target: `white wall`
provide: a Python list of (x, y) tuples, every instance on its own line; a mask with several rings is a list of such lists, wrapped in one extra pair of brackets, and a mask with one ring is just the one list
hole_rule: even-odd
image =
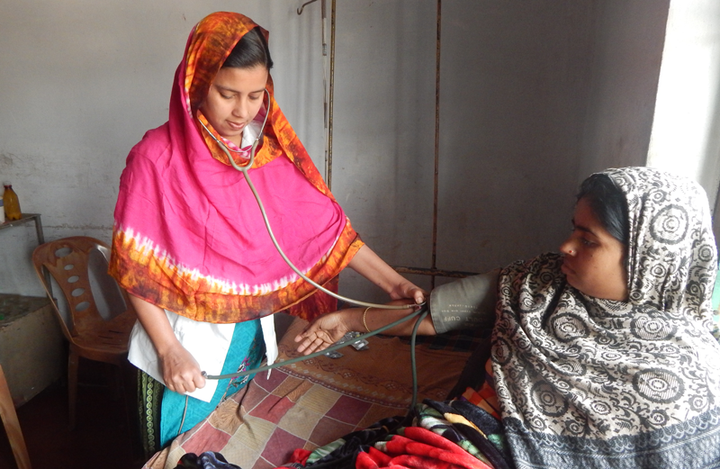
[[(567, 231), (576, 185), (588, 173), (606, 165), (642, 162), (647, 146), (667, 4), (656, 0), (445, 0), (442, 4), (439, 200), (437, 268), (452, 270), (483, 271), (557, 246)], [(165, 122), (172, 77), (192, 25), (208, 12), (224, 9), (244, 12), (270, 30), (278, 101), (318, 165), (323, 168), (322, 71), (319, 4), (309, 5), (301, 17), (294, 13), (301, 0), (183, 1), (120, 0), (64, 2), (44, 0), (5, 0), (0, 16), (3, 35), (0, 62), (0, 178), (12, 181), (25, 212), (42, 212), (48, 240), (81, 233), (109, 240), (118, 181), (128, 151), (146, 130)], [(391, 264), (431, 267), (434, 153), (436, 0), (337, 0), (337, 14), (332, 189), (366, 242)], [(0, 291), (30, 290), (38, 286), (32, 274), (10, 275), (0, 268)], [(383, 296), (349, 272), (341, 282), (343, 292), (382, 300)], [(1, 265), (22, 264), (33, 242), (20, 238), (11, 252), (0, 250)], [(13, 244), (7, 229), (0, 233), (0, 245)], [(427, 278), (412, 278), (426, 287)]]
[[(718, 197), (720, 178), (720, 3), (714, 0), (673, 0), (670, 5), (663, 59), (659, 82), (657, 101), (648, 158), (649, 165), (676, 172), (697, 180), (704, 187), (716, 215), (720, 212), (720, 201)], [(720, 218), (715, 216), (715, 238), (720, 237)]]

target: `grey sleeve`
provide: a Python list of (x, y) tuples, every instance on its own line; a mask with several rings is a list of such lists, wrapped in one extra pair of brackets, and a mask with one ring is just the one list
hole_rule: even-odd
[(437, 333), (441, 334), (445, 332), (464, 329), (476, 329), (482, 327), (491, 327), (495, 318), (495, 310), (499, 269), (487, 273), (464, 278), (435, 288), (431, 293), (429, 303), (432, 321)]

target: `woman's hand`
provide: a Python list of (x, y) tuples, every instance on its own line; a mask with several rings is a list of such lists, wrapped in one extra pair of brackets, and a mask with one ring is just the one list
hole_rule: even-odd
[(428, 292), (426, 292), (406, 279), (401, 277), (402, 280), (397, 284), (392, 289), (389, 293), (391, 299), (395, 300), (406, 299), (410, 299), (414, 300), (415, 304), (420, 304), (424, 302)]
[(299, 334), (294, 339), (296, 343), (299, 343), (297, 351), (306, 355), (323, 350), (330, 346), (339, 340), (348, 332), (353, 330), (350, 326), (349, 316), (357, 313), (357, 309), (347, 309), (325, 314), (315, 319)]
[(163, 375), (163, 379), (167, 388), (180, 394), (189, 393), (205, 386), (205, 381), (198, 363), (188, 351), (178, 343), (168, 349), (164, 354), (159, 356)]

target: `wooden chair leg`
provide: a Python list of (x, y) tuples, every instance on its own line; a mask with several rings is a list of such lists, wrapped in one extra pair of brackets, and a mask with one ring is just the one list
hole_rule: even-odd
[(0, 365), (0, 415), (16, 461), (18, 469), (31, 469), (30, 461), (23, 435), (20, 426), (12, 399), (2, 367)]
[(77, 394), (78, 372), (78, 364), (79, 358), (76, 352), (71, 348), (68, 358), (68, 398), (69, 420), (69, 427), (71, 431), (75, 428), (76, 420), (76, 402)]

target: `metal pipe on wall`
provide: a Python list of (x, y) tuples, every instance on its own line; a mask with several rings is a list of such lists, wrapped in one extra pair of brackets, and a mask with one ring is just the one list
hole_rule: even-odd
[[(322, 32), (323, 78), (323, 86), (324, 96), (323, 100), (325, 141), (325, 181), (329, 189), (332, 190), (332, 146), (334, 82), (335, 42), (336, 6), (336, 0), (332, 0), (331, 7), (330, 50), (329, 64), (327, 59), (328, 55), (326, 21), (327, 23), (327, 11), (326, 0), (320, 0), (321, 4)], [(308, 0), (297, 8), (297, 14), (301, 16), (305, 7), (319, 0)]]
[(328, 188), (332, 191), (332, 158), (333, 128), (334, 94), (335, 50), (336, 11), (336, 0), (332, 0), (331, 7), (330, 49), (329, 72), (328, 108), (327, 138), (326, 157), (326, 175)]
[[(432, 251), (431, 270), (436, 270), (437, 266), (437, 247), (438, 217), (439, 183), (439, 150), (440, 128), (440, 84), (441, 72), (440, 68), (441, 64), (441, 24), (442, 0), (437, 0), (436, 27), (436, 68), (435, 91), (435, 133), (434, 137), (435, 141), (434, 148), (433, 203), (432, 240)], [(436, 276), (431, 274), (431, 288), (434, 288)]]

